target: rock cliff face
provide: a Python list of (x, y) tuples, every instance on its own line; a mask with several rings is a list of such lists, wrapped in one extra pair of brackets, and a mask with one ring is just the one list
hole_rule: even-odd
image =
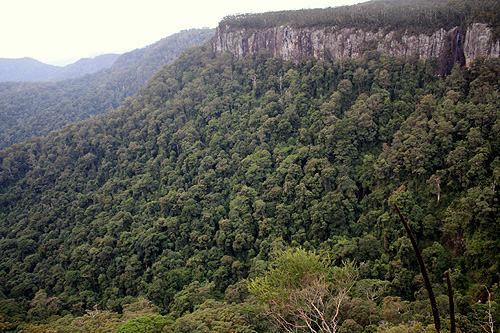
[(415, 54), (424, 58), (439, 57), (440, 68), (437, 74), (444, 75), (451, 70), (457, 61), (462, 64), (469, 63), (479, 56), (492, 57), (500, 57), (500, 41), (494, 40), (492, 30), (485, 24), (476, 23), (470, 26), (464, 34), (460, 32), (458, 26), (448, 31), (441, 29), (429, 36), (424, 34), (417, 35), (399, 34), (393, 31), (387, 32), (381, 30), (374, 32), (351, 28), (337, 29), (333, 27), (309, 28), (298, 28), (282, 26), (258, 30), (236, 30), (229, 27), (219, 27), (213, 43), (214, 50), (222, 52), (227, 51), (241, 57), (249, 53), (255, 53), (261, 51), (270, 51), (286, 60), (300, 61), (304, 57), (313, 56), (320, 59), (327, 57), (335, 58), (360, 57), (368, 50), (378, 50), (382, 55), (395, 56), (409, 56)]
[(487, 57), (500, 57), (500, 40), (494, 40), (492, 29), (488, 28), (487, 24), (482, 24), (476, 23), (469, 28), (465, 37), (464, 50), (468, 64), (476, 58), (480, 56)]

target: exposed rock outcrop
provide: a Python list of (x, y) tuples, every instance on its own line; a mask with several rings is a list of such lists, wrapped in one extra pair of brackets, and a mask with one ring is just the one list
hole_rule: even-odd
[(485, 24), (476, 23), (470, 26), (464, 34), (460, 32), (458, 27), (448, 30), (441, 29), (430, 35), (413, 35), (406, 33), (402, 34), (394, 31), (385, 31), (381, 29), (377, 32), (365, 31), (361, 29), (349, 28), (338, 29), (334, 27), (300, 28), (281, 26), (257, 30), (233, 29), (227, 26), (218, 28), (213, 44), (214, 49), (221, 52), (228, 51), (240, 57), (246, 54), (262, 51), (269, 51), (287, 60), (299, 61), (303, 58), (311, 56), (321, 59), (326, 57), (337, 58), (360, 58), (367, 50), (378, 50), (382, 55), (395, 56), (408, 56), (416, 54), (422, 58), (439, 57), (440, 69), (437, 74), (444, 75), (451, 70), (457, 61), (463, 64), (468, 63), (479, 56), (492, 57), (500, 57), (500, 41), (494, 40), (492, 30)]
[(493, 33), (492, 29), (487, 26), (487, 24), (477, 23), (470, 26), (465, 37), (464, 47), (464, 51), (466, 59), (468, 65), (475, 59), (480, 56), (485, 57), (500, 57), (500, 41), (494, 39)]

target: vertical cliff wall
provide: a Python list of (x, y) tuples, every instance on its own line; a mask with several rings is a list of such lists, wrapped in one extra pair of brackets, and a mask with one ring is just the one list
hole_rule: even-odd
[(486, 24), (476, 23), (470, 26), (465, 37), (464, 46), (464, 50), (466, 58), (468, 65), (472, 61), (478, 57), (500, 57), (500, 41), (494, 39), (493, 32)]
[(306, 57), (313, 56), (320, 59), (327, 57), (335, 58), (360, 57), (368, 50), (376, 50), (386, 56), (409, 56), (415, 54), (423, 58), (438, 57), (441, 69), (437, 73), (443, 75), (451, 70), (456, 62), (463, 64), (469, 63), (479, 56), (492, 57), (500, 57), (500, 42), (494, 39), (492, 30), (485, 24), (476, 23), (471, 25), (465, 33), (460, 32), (458, 27), (447, 30), (441, 29), (430, 35), (423, 34), (417, 35), (380, 30), (376, 32), (366, 31), (361, 29), (349, 28), (338, 29), (334, 27), (300, 28), (281, 26), (263, 29), (233, 29), (228, 26), (219, 27), (213, 45), (215, 50), (221, 52), (228, 51), (241, 57), (249, 53), (254, 53), (262, 51), (270, 51), (286, 60), (292, 60), (297, 62)]

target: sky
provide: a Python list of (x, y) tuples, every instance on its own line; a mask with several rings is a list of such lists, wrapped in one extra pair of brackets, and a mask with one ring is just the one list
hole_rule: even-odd
[(357, 3), (361, 0), (206, 0), (93, 0), (0, 0), (0, 58), (17, 58), (30, 57), (45, 63), (62, 66), (76, 61), (80, 59), (108, 53), (122, 53), (147, 46), (184, 29), (209, 27), (214, 29), (224, 16), (235, 14), (311, 8), (324, 8)]

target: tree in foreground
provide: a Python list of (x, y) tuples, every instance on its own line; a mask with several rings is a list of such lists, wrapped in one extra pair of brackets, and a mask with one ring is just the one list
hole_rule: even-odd
[(358, 278), (358, 271), (356, 265), (351, 261), (345, 261), (341, 267), (334, 267), (329, 260), (324, 258), (313, 252), (306, 251), (302, 249), (290, 249), (282, 253), (276, 260), (273, 267), (262, 276), (250, 281), (248, 290), (265, 305), (265, 314), (272, 318), (273, 323), (282, 331), (291, 332), (337, 332), (339, 325), (338, 320), (340, 307)]

